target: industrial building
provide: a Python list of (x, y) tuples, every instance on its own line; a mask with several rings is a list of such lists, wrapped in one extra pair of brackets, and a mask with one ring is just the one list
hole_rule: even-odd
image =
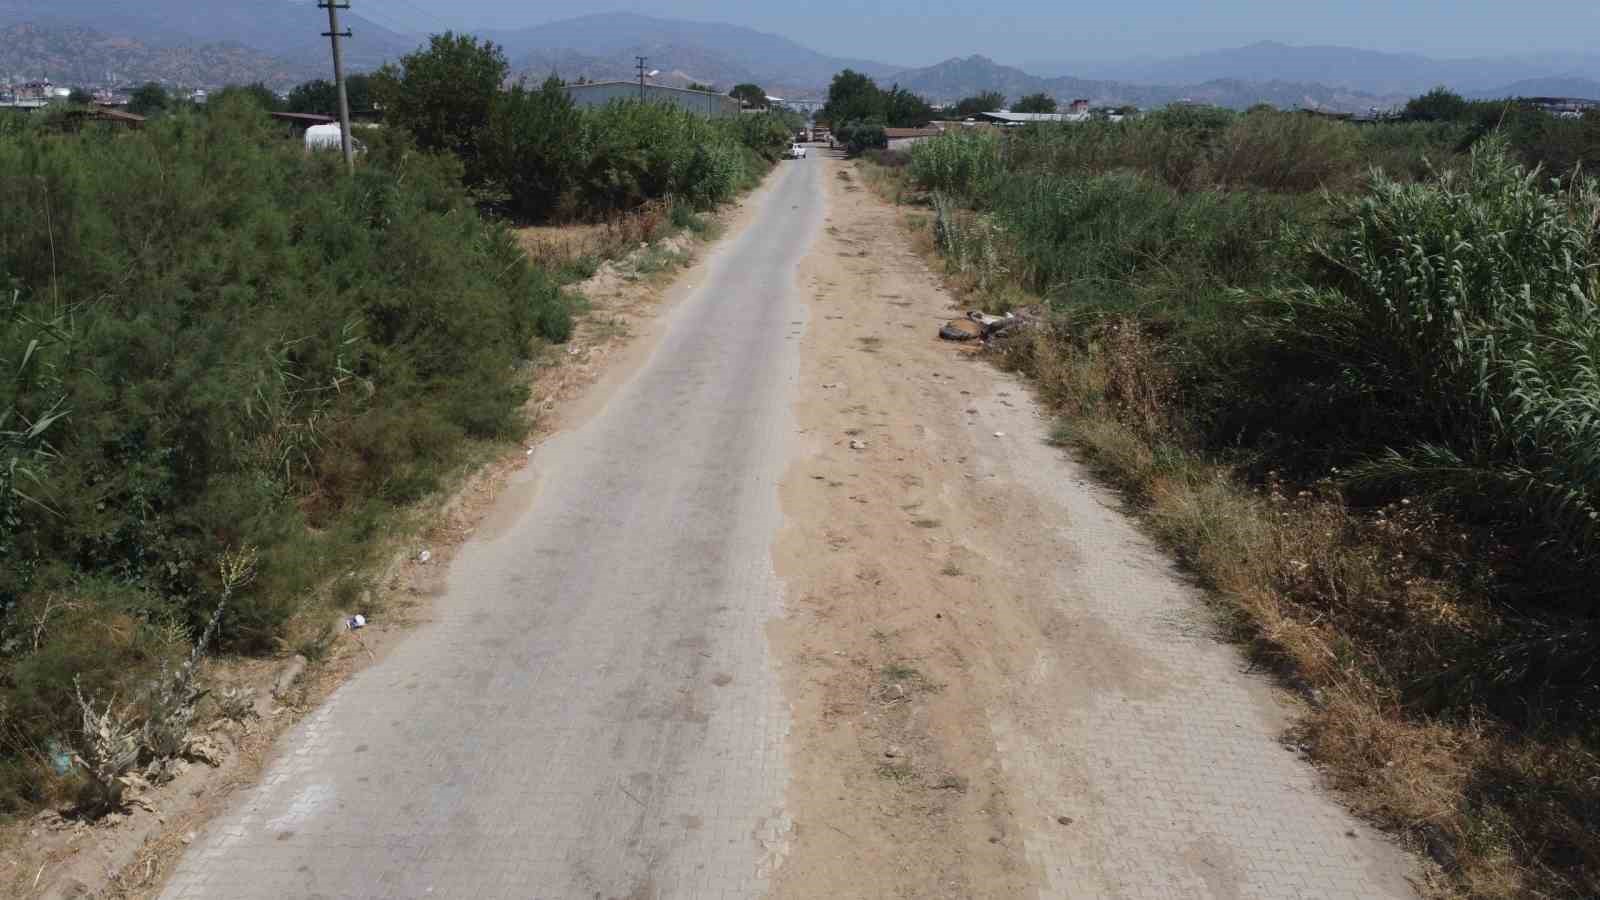
[(696, 91), (662, 85), (624, 81), (608, 81), (582, 84), (569, 84), (564, 88), (576, 105), (583, 107), (600, 107), (617, 100), (644, 100), (648, 102), (671, 104), (711, 118), (730, 117), (740, 115), (741, 103), (735, 98), (719, 93)]

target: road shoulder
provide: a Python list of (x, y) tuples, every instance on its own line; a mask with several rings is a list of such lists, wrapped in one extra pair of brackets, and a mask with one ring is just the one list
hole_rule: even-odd
[(1198, 592), (1067, 455), (1049, 443), (1049, 422), (1023, 383), (935, 335), (955, 312), (940, 280), (914, 250), (898, 210), (869, 194), (847, 163), (818, 159), (829, 168), (830, 216), (826, 235), (802, 269), (814, 312), (802, 351), (799, 415), (803, 446), (782, 487), (786, 524), (777, 549), (788, 614), (772, 628), (794, 714), (790, 803), (797, 837), (777, 890), (785, 897), (1412, 896), (1410, 859), (1323, 794), (1315, 770), (1279, 743), (1293, 704), (1216, 637)]

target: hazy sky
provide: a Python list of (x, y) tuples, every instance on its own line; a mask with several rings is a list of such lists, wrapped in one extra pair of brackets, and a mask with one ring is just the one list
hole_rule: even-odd
[(708, 0), (659, 0), (655, 3), (583, 6), (551, 0), (352, 0), (357, 12), (391, 26), (413, 31), (525, 26), (591, 12), (624, 10), (662, 17), (725, 22), (781, 34), (825, 53), (915, 66), (979, 52), (1003, 62), (1167, 56), (1264, 40), (1345, 45), (1434, 56), (1507, 55), (1580, 50), (1600, 40), (1600, 0), (1164, 0), (1098, 0), (1089, 4), (1052, 0)]

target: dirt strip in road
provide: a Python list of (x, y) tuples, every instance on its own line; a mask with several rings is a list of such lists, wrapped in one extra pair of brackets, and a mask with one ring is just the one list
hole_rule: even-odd
[(789, 811), (795, 823), (794, 845), (775, 886), (778, 897), (1412, 897), (1410, 859), (1321, 793), (1315, 771), (1278, 742), (1294, 711), (1292, 700), (1247, 670), (1239, 653), (1215, 639), (1199, 594), (1064, 453), (1048, 443), (1049, 424), (1022, 383), (934, 335), (953, 312), (950, 297), (914, 250), (897, 211), (861, 187), (847, 162), (820, 158), (829, 199), (826, 232), (800, 270), (813, 309), (802, 352), (798, 407), (801, 447), (781, 486), (785, 523), (774, 557), (785, 586), (786, 616), (770, 628), (793, 711)]

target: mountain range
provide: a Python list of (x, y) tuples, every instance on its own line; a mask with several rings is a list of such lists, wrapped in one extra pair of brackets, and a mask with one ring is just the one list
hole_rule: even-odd
[(951, 60), (926, 68), (903, 71), (894, 76), (894, 81), (936, 103), (954, 100), (986, 91), (998, 91), (1013, 101), (1029, 94), (1044, 92), (1060, 100), (1086, 99), (1096, 106), (1134, 105), (1149, 108), (1181, 100), (1243, 109), (1258, 103), (1268, 103), (1281, 108), (1314, 108), (1362, 112), (1373, 107), (1387, 108), (1404, 103), (1408, 95), (1379, 95), (1321, 84), (1274, 79), (1254, 81), (1238, 79), (1216, 79), (1194, 84), (1146, 84), (1070, 77), (1042, 78), (1017, 68), (1003, 66), (981, 55)]
[[(1341, 47), (1264, 43), (1173, 58), (1106, 62), (1038, 62), (1014, 68), (977, 55), (911, 68), (882, 62), (833, 57), (782, 37), (732, 25), (664, 19), (629, 13), (600, 13), (520, 29), (479, 32), (504, 47), (516, 76), (536, 81), (553, 73), (568, 79), (633, 79), (635, 56), (645, 56), (657, 82), (682, 85), (696, 81), (724, 88), (751, 81), (782, 97), (820, 97), (834, 73), (848, 67), (942, 103), (985, 91), (998, 91), (1013, 99), (1042, 91), (1064, 101), (1082, 97), (1097, 105), (1133, 104), (1148, 107), (1183, 99), (1240, 108), (1256, 103), (1341, 110), (1388, 108), (1441, 83), (1470, 96), (1549, 95), (1600, 97), (1600, 53), (1474, 60), (1446, 60)], [(260, 81), (279, 88), (329, 73), (325, 14), (313, 0), (211, 0), (202, 6), (187, 0), (72, 0), (41, 8), (36, 0), (0, 0), (0, 77), (49, 77), (62, 84), (155, 80), (200, 86)], [(400, 34), (347, 11), (342, 23), (355, 33), (344, 47), (353, 70), (373, 68), (420, 45), (422, 36)]]
[[(47, 4), (32, 0), (0, 0), (0, 77), (49, 78), (59, 83), (101, 83), (109, 73), (124, 81), (154, 80), (197, 87), (260, 81), (279, 88), (328, 74), (327, 14), (312, 0), (208, 0), (204, 4), (177, 0), (77, 0)], [(341, 18), (341, 27), (353, 31), (353, 38), (345, 42), (345, 58), (353, 70), (373, 68), (416, 47), (420, 39), (396, 33), (347, 10)]]
[(1171, 58), (1104, 62), (1082, 61), (1028, 62), (1019, 67), (1033, 75), (1049, 78), (1067, 75), (1138, 84), (1187, 84), (1221, 80), (1261, 81), (1276, 80), (1321, 84), (1369, 94), (1414, 96), (1441, 84), (1465, 94), (1494, 94), (1517, 82), (1557, 77), (1592, 81), (1600, 78), (1600, 53), (1577, 53), (1437, 60), (1415, 54), (1382, 52), (1347, 47), (1259, 42), (1243, 47), (1199, 53)]

